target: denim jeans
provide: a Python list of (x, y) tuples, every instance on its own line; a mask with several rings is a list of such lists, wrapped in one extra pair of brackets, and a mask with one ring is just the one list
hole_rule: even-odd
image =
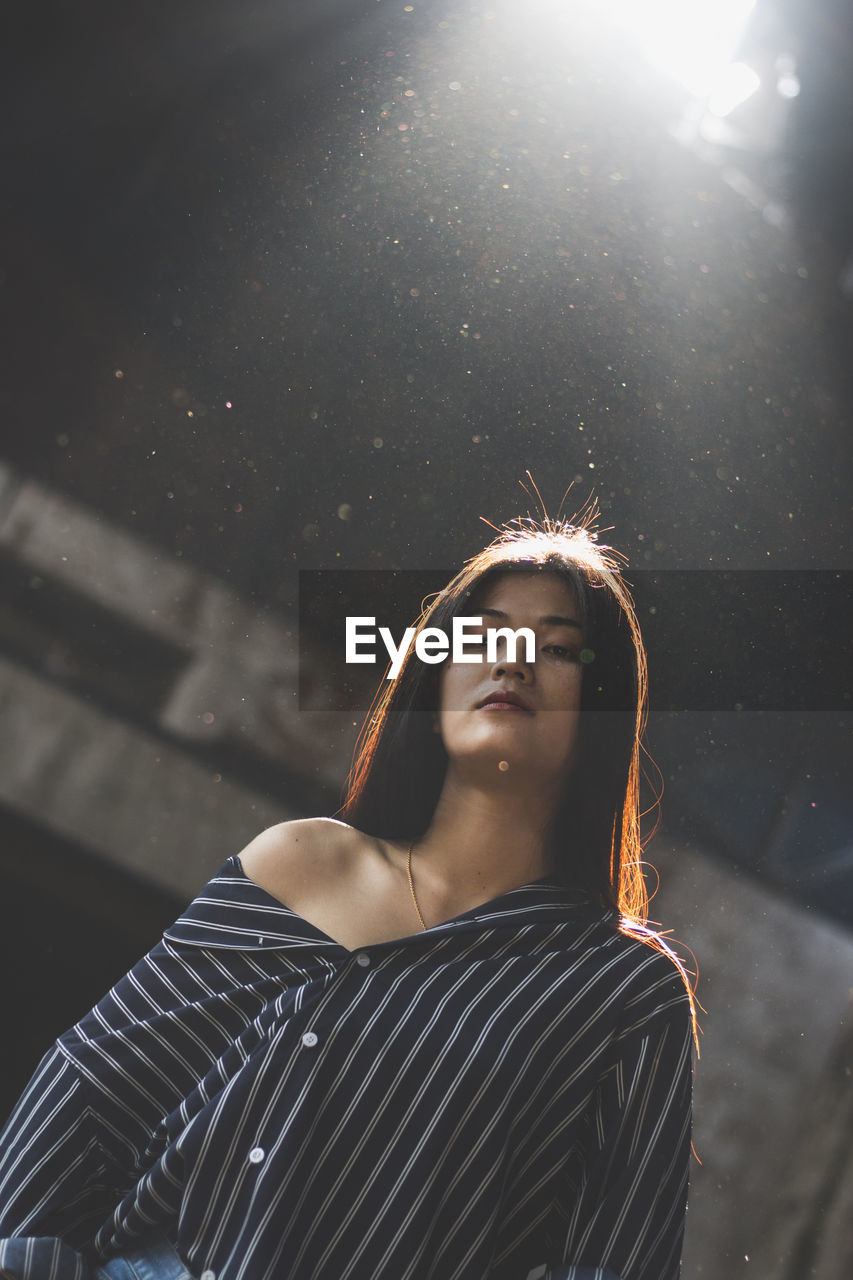
[[(100, 1265), (90, 1265), (78, 1251), (57, 1237), (10, 1237), (0, 1239), (0, 1280), (66, 1280), (197, 1280), (187, 1268), (166, 1236), (157, 1231), (131, 1245), (118, 1256)], [(551, 1268), (544, 1264), (528, 1272), (525, 1280), (621, 1280), (611, 1269), (557, 1264)], [(198, 1280), (216, 1280), (215, 1272), (203, 1270)]]
[(126, 1247), (121, 1254), (98, 1267), (95, 1272), (96, 1280), (195, 1280), (166, 1236), (158, 1233)]

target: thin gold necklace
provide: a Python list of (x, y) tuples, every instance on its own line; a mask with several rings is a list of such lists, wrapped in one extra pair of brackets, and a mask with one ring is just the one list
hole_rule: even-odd
[(409, 884), (413, 902), (422, 928), (425, 932), (427, 928), (421, 912), (415, 892), (412, 874), (412, 854), (413, 842), (409, 845), (408, 858), (408, 874)]

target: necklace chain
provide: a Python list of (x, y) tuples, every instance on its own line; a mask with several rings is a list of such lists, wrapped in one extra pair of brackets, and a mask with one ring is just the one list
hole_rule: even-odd
[(420, 909), (415, 891), (412, 874), (412, 852), (414, 841), (409, 846), (407, 867), (409, 884), (412, 898), (422, 929), (426, 931), (427, 927), (425, 923)]

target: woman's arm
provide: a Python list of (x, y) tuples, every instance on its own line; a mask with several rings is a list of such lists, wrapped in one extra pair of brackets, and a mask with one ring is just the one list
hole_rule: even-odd
[(86, 1224), (100, 1223), (115, 1204), (115, 1189), (110, 1182), (107, 1165), (97, 1138), (97, 1119), (90, 1106), (86, 1083), (56, 1043), (42, 1060), (0, 1134), (0, 1237), (61, 1235), (68, 1240), (87, 1238)]
[(689, 1003), (679, 975), (673, 974), (670, 997), (616, 1039), (597, 1089), (586, 1131), (568, 1158), (560, 1179), (547, 1233), (553, 1244), (549, 1264), (533, 1276), (556, 1280), (679, 1280), (691, 1149), (692, 1061), (692, 1021)]

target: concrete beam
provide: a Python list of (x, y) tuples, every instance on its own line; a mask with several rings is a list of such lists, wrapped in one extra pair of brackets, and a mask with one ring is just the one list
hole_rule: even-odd
[(240, 850), (257, 832), (276, 822), (304, 815), (284, 811), (280, 805), (206, 768), (169, 744), (97, 709), (59, 687), (0, 658), (0, 715), (5, 730), (0, 737), (0, 801), (60, 834), (80, 842), (132, 874), (186, 898), (192, 898), (225, 858)]

